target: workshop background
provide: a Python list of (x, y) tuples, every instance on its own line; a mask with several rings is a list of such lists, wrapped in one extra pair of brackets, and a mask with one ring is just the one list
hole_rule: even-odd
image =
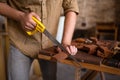
[[(74, 39), (79, 37), (88, 38), (92, 36), (99, 38), (97, 39), (110, 40), (115, 40), (120, 41), (120, 36), (117, 34), (120, 34), (120, 0), (78, 0), (79, 7), (80, 13), (79, 13), (77, 22), (73, 38)], [(9, 45), (9, 41), (7, 32), (6, 21), (5, 17), (1, 16), (0, 17), (0, 80), (7, 80), (6, 68), (7, 60), (7, 56), (9, 51), (8, 49)], [(73, 73), (74, 75), (75, 68), (72, 66), (67, 65), (59, 63), (58, 64), (58, 70), (57, 77), (58, 75), (58, 80), (65, 80), (69, 79), (67, 77), (68, 75), (70, 79), (68, 80), (73, 80), (74, 76), (70, 75), (69, 74), (69, 73)], [(42, 80), (42, 79), (39, 67), (37, 63), (37, 61), (34, 61), (33, 65), (32, 65), (30, 74), (31, 80)], [(57, 37), (55, 38), (59, 41), (61, 41), (62, 33), (61, 35), (63, 28), (64, 16), (61, 14), (60, 20)], [(116, 75), (110, 74), (105, 73), (105, 76), (106, 80), (120, 80), (120, 76)], [(95, 77), (94, 80), (100, 80), (99, 75)], [(86, 70), (87, 69), (82, 69), (83, 74)]]

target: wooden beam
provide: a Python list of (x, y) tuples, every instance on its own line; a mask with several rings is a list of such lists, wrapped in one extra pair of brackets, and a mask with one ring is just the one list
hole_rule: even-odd
[(2, 36), (0, 36), (0, 79), (2, 80), (6, 80), (6, 76), (5, 63), (4, 55), (2, 42)]
[[(73, 65), (71, 66), (77, 67), (75, 68), (81, 67), (89, 69), (98, 71), (103, 72), (109, 73), (113, 74), (120, 75), (120, 69), (112, 67), (107, 66), (100, 64), (102, 65), (97, 65), (93, 64), (85, 63), (80, 62), (80, 65), (71, 60), (61, 60), (60, 62), (64, 64)], [(49, 56), (44, 55), (40, 54), (39, 54), (38, 58), (41, 59), (47, 60), (51, 60), (51, 57)]]

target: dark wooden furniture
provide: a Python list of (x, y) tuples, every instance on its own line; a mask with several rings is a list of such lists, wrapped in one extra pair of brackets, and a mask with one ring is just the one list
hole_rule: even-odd
[(97, 23), (97, 24), (96, 28), (97, 32), (96, 36), (100, 39), (102, 38), (100, 37), (109, 37), (113, 36), (113, 40), (117, 40), (118, 34), (118, 28), (115, 23), (110, 22), (112, 23)]

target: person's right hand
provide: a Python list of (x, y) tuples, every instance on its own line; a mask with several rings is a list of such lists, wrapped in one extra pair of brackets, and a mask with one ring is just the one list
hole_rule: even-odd
[(40, 18), (36, 13), (32, 12), (31, 13), (27, 13), (23, 14), (20, 20), (21, 25), (23, 29), (23, 30), (28, 31), (34, 30), (36, 26), (36, 22), (34, 22), (34, 20), (32, 18), (33, 16), (37, 18), (39, 21), (40, 19)]

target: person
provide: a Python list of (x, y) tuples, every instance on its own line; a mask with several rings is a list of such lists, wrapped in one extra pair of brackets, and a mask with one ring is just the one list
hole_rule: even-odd
[[(35, 29), (36, 25), (36, 24), (32, 18), (33, 16), (39, 20), (45, 25), (47, 30), (55, 37), (57, 30), (58, 23), (62, 8), (63, 8), (65, 17), (64, 31), (62, 40), (61, 44), (65, 45), (69, 45), (71, 46), (64, 46), (71, 55), (75, 55), (77, 52), (77, 48), (71, 44), (71, 41), (75, 26), (77, 15), (79, 11), (77, 4), (77, 0), (0, 0), (0, 15), (6, 16), (7, 20), (8, 30), (10, 41), (10, 52), (8, 62), (8, 76), (9, 80), (29, 80), (29, 73), (31, 64), (35, 58), (36, 60), (38, 55), (41, 49), (44, 49), (48, 47), (53, 46), (53, 44), (44, 34), (40, 33), (35, 33), (34, 35), (30, 36), (26, 34), (26, 31), (31, 31)], [(39, 59), (40, 67), (42, 72), (43, 78), (43, 80), (56, 80), (56, 64), (53, 62), (51, 62), (44, 60)]]

